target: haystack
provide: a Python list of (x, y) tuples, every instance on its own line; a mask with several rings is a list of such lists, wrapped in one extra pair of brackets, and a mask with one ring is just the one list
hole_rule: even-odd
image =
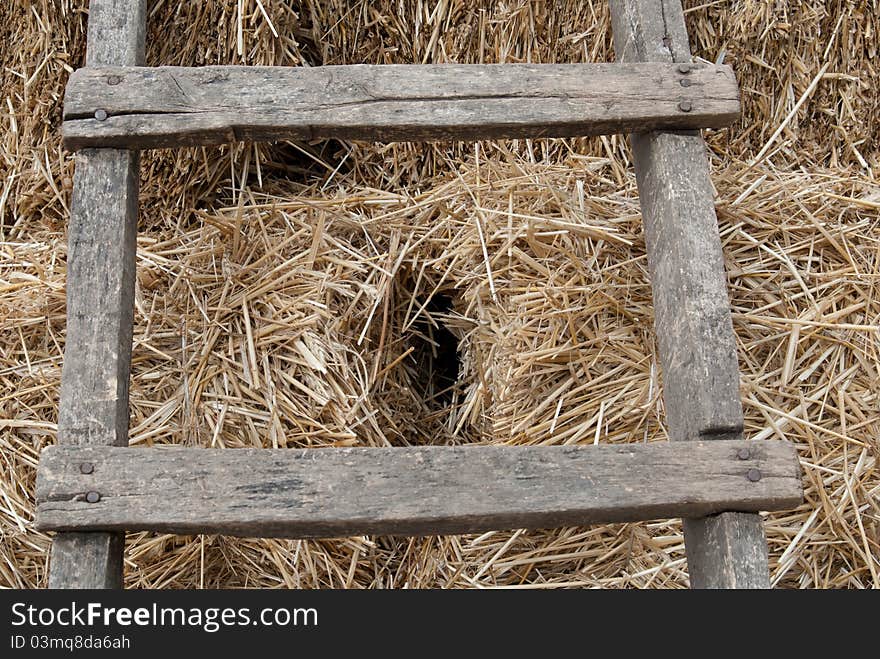
[[(131, 443), (240, 447), (398, 446), (420, 444), (577, 444), (663, 441), (666, 434), (640, 210), (626, 139), (608, 138), (437, 144), (285, 143), (146, 153), (143, 160), (131, 409)], [(733, 65), (743, 91), (744, 117), (733, 129), (706, 134), (738, 344), (747, 437), (795, 441), (805, 474), (806, 502), (794, 511), (766, 516), (772, 583), (780, 587), (880, 587), (880, 365), (878, 340), (880, 253), (878, 14), (873, 2), (722, 0), (684, 3), (695, 56)], [(0, 447), (0, 586), (45, 587), (50, 538), (33, 530), (33, 484), (39, 450), (54, 441), (65, 330), (65, 256), (73, 158), (59, 146), (60, 111), (67, 74), (83, 63), (87, 2), (10, 0), (0, 5), (0, 134)], [(363, 537), (317, 542), (130, 534), (126, 546), (126, 586), (151, 588), (242, 587), (685, 587), (688, 581), (680, 522), (660, 522), (429, 538)], [(154, 0), (150, 9), (149, 65), (542, 62), (612, 61), (606, 1), (506, 1)]]

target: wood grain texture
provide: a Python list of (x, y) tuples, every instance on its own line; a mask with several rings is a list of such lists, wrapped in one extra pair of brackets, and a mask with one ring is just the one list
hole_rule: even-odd
[(68, 235), (67, 300), (67, 339), (63, 366), (59, 415), (59, 443), (75, 444), (127, 445), (129, 416), (128, 393), (132, 331), (135, 270), (138, 181), (137, 158), (125, 150), (90, 150), (78, 153)]
[[(315, 67), (242, 67), (238, 66), (80, 69), (71, 76), (65, 96), (63, 134), (67, 149), (108, 146), (140, 149), (282, 139), (445, 140), (592, 135), (661, 128), (725, 127), (737, 118), (740, 111), (738, 86), (729, 66), (697, 65), (685, 75), (671, 65), (572, 64), (552, 65), (502, 64), (496, 65), (355, 65)], [(683, 112), (678, 105), (686, 100), (692, 109)]]
[[(696, 132), (655, 132), (631, 135), (652, 282), (656, 331), (663, 374), (663, 393), (669, 434), (672, 440), (723, 439), (741, 437), (743, 421), (739, 389), (739, 372), (711, 181), (702, 137)], [(733, 517), (721, 515), (707, 519), (685, 521), (685, 533), (691, 582), (693, 587), (769, 588), (765, 538), (761, 519), (756, 515)], [(680, 0), (611, 0), (614, 47), (618, 60), (626, 62), (691, 62), (691, 54)], [(713, 538), (725, 538), (724, 542), (708, 541)]]
[(759, 515), (737, 512), (728, 512), (702, 519), (684, 519), (689, 572), (692, 588), (719, 589), (742, 588), (746, 589), (769, 588), (768, 551), (762, 523)]
[(50, 589), (122, 589), (124, 534), (120, 532), (105, 533), (99, 532), (71, 532), (58, 534), (53, 541), (48, 585)]
[(147, 4), (146, 0), (89, 0), (86, 67), (107, 66), (140, 66), (144, 64)]
[[(129, 419), (128, 399), (136, 245), (139, 154), (124, 150), (85, 150), (77, 155), (68, 237), (67, 310), (67, 330), (58, 425), (59, 444), (126, 445)], [(52, 545), (49, 578), (49, 588), (119, 588), (122, 584), (123, 536), (119, 533), (58, 534)], [(146, 20), (146, 0), (91, 0), (89, 7), (87, 66), (116, 65), (135, 66), (143, 63)]]
[[(790, 443), (729, 441), (580, 447), (457, 447), (310, 449), (301, 450), (243, 449), (48, 447), (41, 456), (37, 487), (37, 526), (43, 530), (148, 530), (177, 533), (213, 533), (266, 537), (336, 537), (364, 534), (424, 535), (515, 528), (538, 528), (710, 514), (728, 510), (751, 511), (795, 507), (802, 499), (801, 477), (794, 447)], [(747, 475), (757, 469), (761, 476), (756, 482)], [(90, 473), (82, 474), (82, 464), (92, 465)], [(737, 454), (748, 448), (748, 458)]]

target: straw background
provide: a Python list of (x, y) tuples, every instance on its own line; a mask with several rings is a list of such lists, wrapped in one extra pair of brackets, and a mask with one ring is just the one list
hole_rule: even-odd
[[(608, 138), (431, 144), (297, 143), (149, 152), (143, 155), (131, 403), (131, 443), (229, 447), (396, 446), (433, 443), (553, 444), (662, 441), (666, 434), (639, 204), (626, 139)], [(772, 583), (785, 588), (880, 587), (880, 341), (880, 196), (878, 151), (880, 6), (876, 0), (698, 0), (685, 3), (694, 56), (733, 65), (742, 88), (743, 120), (728, 130), (706, 133), (738, 348), (747, 438), (787, 438), (799, 447), (806, 491), (802, 507), (766, 516)], [(60, 145), (59, 128), (65, 78), (84, 60), (87, 2), (80, 0), (4, 0), (0, 5), (0, 355), (0, 587), (45, 587), (50, 537), (33, 530), (33, 484), (39, 451), (54, 441), (65, 330), (66, 227), (75, 161)], [(432, 538), (361, 537), (320, 542), (129, 534), (124, 558), (128, 588), (257, 587), (549, 587), (676, 588), (689, 585), (680, 522), (663, 520), (633, 524)], [(612, 61), (607, 1), (325, 0), (152, 0), (146, 63), (156, 65)]]

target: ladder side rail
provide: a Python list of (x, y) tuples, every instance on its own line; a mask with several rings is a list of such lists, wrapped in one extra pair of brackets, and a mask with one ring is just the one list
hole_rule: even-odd
[[(67, 335), (64, 355), (58, 425), (58, 443), (64, 445), (127, 445), (129, 417), (128, 395), (131, 359), (138, 202), (139, 153), (112, 149), (89, 149), (77, 153), (68, 237), (67, 310)], [(59, 533), (53, 541), (49, 570), (49, 588), (121, 588), (124, 535), (117, 532)], [(91, 0), (89, 10), (86, 67), (112, 65), (135, 66), (144, 64), (147, 0)]]
[[(637, 133), (630, 136), (643, 217), (655, 312), (655, 324), (664, 384), (663, 397), (671, 440), (734, 439), (742, 437), (743, 419), (739, 388), (739, 372), (719, 233), (704, 142), (698, 131)], [(731, 512), (704, 518), (683, 520), (691, 586), (697, 588), (769, 588), (767, 544), (759, 514)], [(691, 53), (680, 0), (610, 0), (614, 42), (617, 60), (691, 63)]]

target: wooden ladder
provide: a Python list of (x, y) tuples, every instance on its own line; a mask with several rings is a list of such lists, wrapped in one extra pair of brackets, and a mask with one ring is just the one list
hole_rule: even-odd
[[(57, 444), (42, 451), (37, 478), (37, 527), (54, 532), (49, 587), (104, 588), (121, 586), (124, 530), (300, 538), (356, 535), (457, 533), (683, 517), (692, 587), (769, 588), (767, 548), (759, 511), (794, 507), (803, 497), (795, 447), (784, 441), (744, 442), (737, 360), (711, 184), (700, 128), (728, 126), (739, 114), (739, 93), (729, 67), (692, 63), (680, 0), (611, 0), (616, 64), (269, 67), (143, 68), (146, 0), (91, 0), (86, 67), (71, 75), (64, 100), (64, 145), (78, 152), (69, 232), (67, 341), (63, 368)], [(630, 132), (647, 243), (670, 443), (583, 447), (455, 447), (310, 449), (257, 449), (127, 448), (137, 222), (139, 149), (224, 143), (235, 140), (312, 139), (422, 140), (568, 136)]]

